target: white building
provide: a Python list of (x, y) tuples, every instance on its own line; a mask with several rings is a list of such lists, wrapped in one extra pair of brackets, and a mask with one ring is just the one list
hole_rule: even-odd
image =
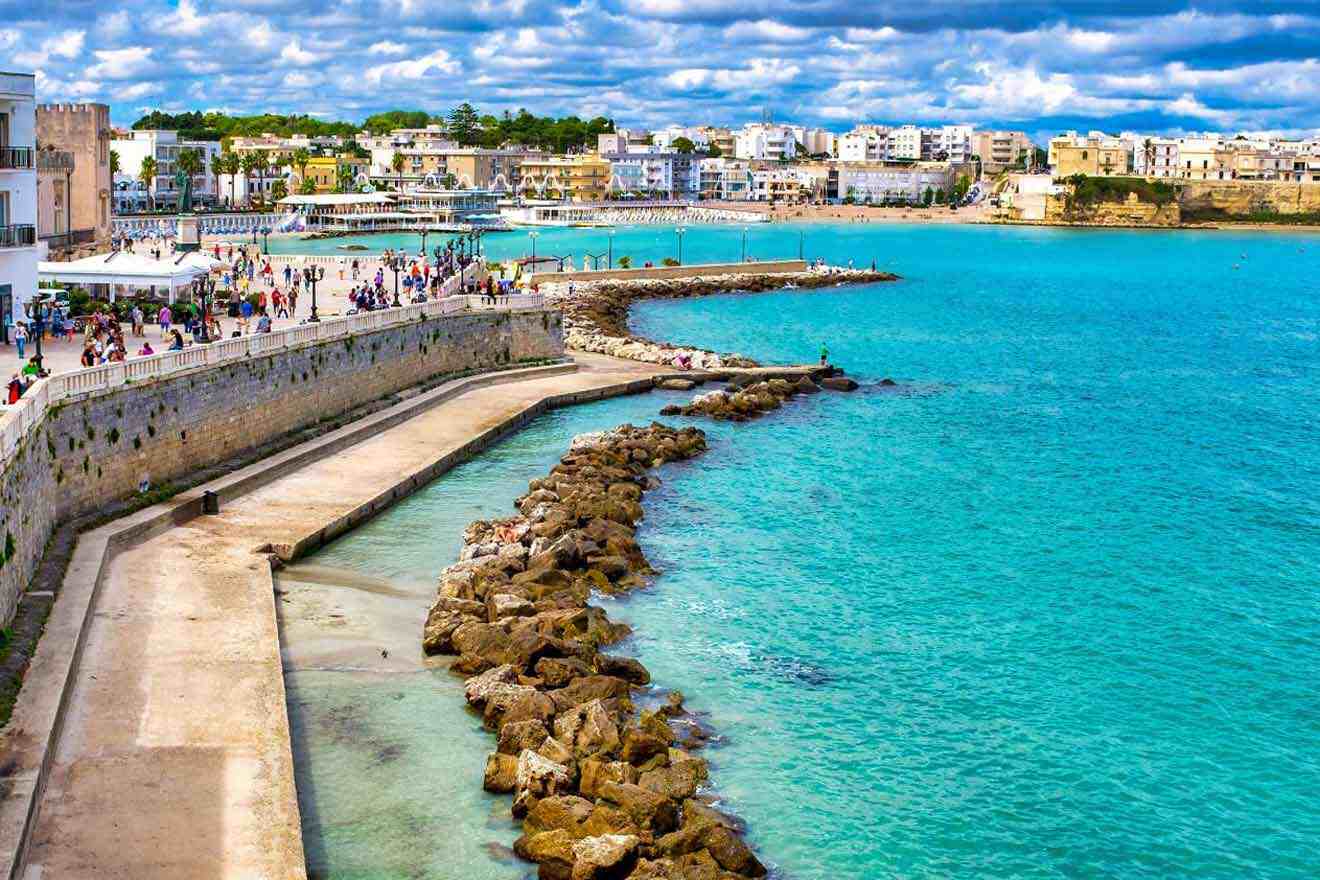
[(867, 126), (858, 128), (837, 138), (837, 157), (840, 161), (853, 162), (874, 162), (883, 161), (888, 158), (888, 128)]
[(217, 197), (213, 176), (210, 171), (212, 157), (220, 153), (219, 142), (179, 140), (177, 131), (135, 130), (130, 138), (112, 140), (111, 149), (117, 153), (121, 172), (133, 178), (139, 178), (143, 160), (151, 156), (156, 162), (155, 174), (149, 188), (153, 202), (157, 208), (172, 208), (178, 205), (180, 194), (175, 178), (178, 156), (187, 149), (200, 153), (199, 172), (191, 179), (194, 203), (215, 204)]
[(699, 190), (701, 198), (705, 199), (742, 201), (750, 198), (752, 172), (748, 163), (744, 161), (720, 157), (700, 159), (698, 164)]
[(836, 136), (828, 130), (817, 128), (806, 128), (794, 126), (797, 140), (805, 149), (809, 155), (818, 156), (832, 156), (835, 150)]
[(928, 189), (933, 195), (942, 192), (946, 198), (953, 188), (955, 175), (953, 167), (948, 162), (925, 162), (910, 164), (890, 164), (878, 163), (850, 164), (839, 162), (831, 166), (826, 191), (827, 197), (872, 204), (917, 204), (922, 202)]
[(611, 133), (598, 134), (597, 151), (600, 155), (608, 154), (619, 154), (628, 153), (651, 145), (651, 133), (643, 130), (620, 128)]
[(667, 151), (652, 146), (639, 151), (601, 155), (611, 164), (611, 178), (610, 189), (615, 192), (634, 192), (655, 194), (675, 198), (691, 198), (696, 196), (700, 184), (699, 159), (690, 154)]
[(701, 128), (677, 126), (671, 126), (655, 131), (652, 136), (652, 144), (657, 148), (664, 151), (669, 151), (673, 149), (673, 142), (681, 137), (691, 141), (697, 151), (705, 151), (709, 146), (709, 138), (707, 132)]
[(931, 156), (922, 156), (923, 159), (940, 159), (956, 163), (967, 162), (973, 154), (973, 139), (975, 132), (972, 125), (958, 124), (960, 125), (946, 125), (935, 131), (933, 142), (933, 152)]
[(797, 131), (792, 126), (757, 123), (745, 126), (735, 137), (735, 157), (743, 159), (775, 161), (796, 158), (799, 141)]
[(1168, 178), (1179, 176), (1179, 139), (1160, 137), (1145, 137), (1137, 140), (1134, 152), (1134, 161), (1133, 168), (1136, 175), (1149, 177)]
[(12, 344), (14, 322), (28, 320), (25, 308), (31, 301), (37, 289), (39, 257), (37, 231), (37, 176), (35, 168), (35, 76), (30, 74), (0, 73), (0, 343)]

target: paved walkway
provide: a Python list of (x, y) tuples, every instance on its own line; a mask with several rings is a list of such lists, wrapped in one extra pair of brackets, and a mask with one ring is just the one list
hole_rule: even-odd
[(305, 876), (271, 577), (265, 556), (255, 551), (267, 544), (298, 544), (490, 429), (549, 396), (604, 387), (652, 375), (653, 367), (595, 356), (579, 356), (580, 371), (472, 389), (336, 455), (305, 466), (225, 506), (219, 516), (202, 517), (153, 537), (118, 555), (108, 566), (34, 834), (26, 878), (243, 878), (300, 878)]

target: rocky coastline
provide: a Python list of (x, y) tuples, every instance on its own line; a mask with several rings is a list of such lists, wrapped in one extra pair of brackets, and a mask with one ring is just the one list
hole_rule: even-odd
[(732, 880), (765, 876), (766, 869), (742, 839), (740, 822), (715, 808), (716, 801), (706, 790), (708, 763), (694, 754), (710, 736), (684, 708), (682, 694), (671, 692), (651, 710), (637, 707), (652, 677), (639, 661), (604, 651), (631, 631), (588, 602), (593, 592), (615, 594), (641, 587), (653, 572), (635, 537), (644, 492), (659, 484), (649, 472), (667, 463), (693, 458), (706, 450), (705, 432), (693, 427), (678, 429), (655, 423), (646, 427), (625, 426), (575, 438), (568, 453), (517, 502), (518, 516), (469, 524), (459, 562), (441, 573), (437, 599), (424, 625), (423, 648), (428, 655), (457, 655), (451, 670), (466, 676), (465, 697), (497, 738), (496, 750), (488, 757), (483, 784), (488, 791), (513, 794), (512, 814), (524, 824), (514, 852), (537, 865), (540, 880)]
[(568, 348), (654, 364), (672, 364), (685, 358), (693, 369), (714, 369), (757, 366), (756, 361), (738, 354), (724, 353), (652, 340), (631, 334), (628, 329), (628, 311), (632, 302), (644, 299), (677, 299), (723, 293), (754, 293), (780, 289), (814, 289), (844, 285), (898, 280), (895, 274), (867, 269), (828, 268), (798, 272), (746, 273), (667, 279), (638, 279), (571, 282), (558, 282), (539, 285), (548, 305), (561, 309), (564, 316), (565, 343)]

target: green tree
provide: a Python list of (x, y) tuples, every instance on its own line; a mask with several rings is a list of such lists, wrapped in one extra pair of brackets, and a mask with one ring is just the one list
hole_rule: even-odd
[(147, 156), (142, 159), (138, 175), (138, 178), (145, 188), (147, 193), (149, 206), (153, 211), (155, 207), (154, 199), (153, 188), (158, 166), (155, 158), (151, 156)]
[(935, 191), (934, 199), (934, 203), (938, 205), (945, 205), (946, 192), (942, 187)]
[(955, 184), (953, 191), (953, 201), (960, 204), (966, 196), (970, 188), (971, 184), (970, 178), (965, 174), (959, 176)]
[(223, 161), (223, 172), (230, 177), (230, 198), (229, 203), (232, 208), (235, 204), (236, 198), (235, 191), (237, 175), (240, 173), (240, 162), (238, 156), (231, 152), (225, 152), (220, 155)]
[(271, 189), (271, 201), (278, 202), (288, 196), (286, 181), (282, 177), (273, 181)]
[[(205, 171), (203, 164), (201, 151), (195, 149), (182, 149), (178, 155), (176, 161), (177, 169), (185, 174), (190, 183), (198, 175)], [(182, 192), (179, 197), (182, 199)]]
[(302, 178), (298, 186), (298, 192), (302, 195), (311, 195), (316, 193), (316, 185), (314, 181), (307, 178)]
[(405, 159), (403, 155), (397, 151), (393, 153), (391, 160), (391, 167), (396, 172), (397, 180), (396, 191), (402, 192), (402, 185), (401, 174), (405, 164)]
[(292, 163), (298, 170), (299, 178), (300, 182), (306, 179), (306, 170), (311, 158), (309, 151), (305, 148), (297, 148), (292, 155)]
[(724, 154), (717, 144), (711, 143), (705, 151), (707, 156), (711, 158), (719, 158)]
[(110, 169), (113, 182), (113, 177), (120, 172), (121, 168), (119, 153), (111, 149), (109, 159)]
[(213, 153), (210, 158), (209, 171), (211, 175), (215, 180), (215, 186), (217, 205), (219, 205), (221, 200), (221, 184), (220, 179), (226, 172), (226, 165), (223, 153)]
[(618, 258), (618, 263), (620, 268), (625, 269), (631, 268), (632, 261), (630, 256), (625, 255)]
[(246, 203), (250, 207), (253, 200), (250, 185), (252, 174), (260, 169), (264, 172), (265, 163), (257, 154), (249, 152), (242, 154), (239, 158), (239, 167), (245, 180)]
[(927, 207), (931, 205), (934, 199), (934, 189), (928, 186), (922, 196), (922, 204)]
[(432, 121), (430, 115), (423, 111), (410, 111), (394, 110), (368, 116), (364, 122), (362, 127), (371, 133), (377, 135), (387, 133), (394, 129), (403, 128), (424, 128)]
[(681, 136), (674, 139), (671, 143), (671, 148), (678, 153), (692, 153), (695, 149), (695, 144), (688, 138)]
[(462, 146), (472, 146), (478, 142), (481, 132), (480, 120), (476, 111), (471, 104), (464, 102), (454, 109), (449, 115), (447, 123), (450, 135)]

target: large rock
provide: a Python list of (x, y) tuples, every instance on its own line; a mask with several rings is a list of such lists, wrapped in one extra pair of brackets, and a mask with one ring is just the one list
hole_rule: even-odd
[(585, 797), (598, 797), (600, 788), (604, 783), (623, 783), (636, 784), (639, 780), (639, 771), (629, 763), (621, 761), (610, 761), (598, 759), (585, 759), (580, 762), (579, 767), (580, 772), (579, 789)]
[(615, 835), (611, 834), (585, 838), (574, 843), (572, 848), (574, 859), (571, 880), (624, 880), (636, 864), (638, 850), (641, 842), (638, 837), (631, 835)]
[(569, 832), (562, 829), (554, 829), (533, 834), (525, 833), (515, 841), (514, 851), (519, 857), (538, 864), (538, 880), (572, 880), (572, 870), (575, 857), (572, 846), (576, 840)]
[(705, 762), (699, 759), (690, 759), (677, 763), (672, 763), (667, 767), (658, 768), (642, 773), (638, 784), (643, 788), (679, 801), (692, 797), (697, 791), (699, 787), (708, 777), (708, 772)]
[(509, 634), (502, 626), (469, 620), (453, 631), (450, 640), (456, 653), (475, 656), (497, 665), (504, 663), (509, 643)]
[(637, 828), (661, 834), (673, 829), (677, 822), (677, 807), (673, 801), (664, 796), (632, 784), (606, 782), (597, 787), (600, 799), (620, 809)]
[(487, 598), (488, 620), (493, 623), (507, 618), (526, 617), (533, 616), (536, 612), (535, 608), (531, 602), (521, 596), (508, 593), (497, 593)]
[(616, 677), (604, 675), (595, 675), (577, 679), (566, 687), (549, 692), (558, 711), (562, 712), (592, 700), (604, 700), (628, 696), (630, 689), (628, 682)]
[(850, 392), (856, 390), (859, 386), (857, 382), (849, 378), (840, 376), (833, 376), (821, 379), (820, 384), (823, 388), (836, 391)]
[(723, 869), (749, 877), (761, 877), (766, 874), (766, 870), (743, 840), (729, 828), (721, 825), (711, 825), (706, 828), (703, 838), (706, 848)]
[(589, 836), (585, 829), (585, 825), (592, 813), (594, 806), (592, 802), (584, 798), (572, 795), (556, 795), (541, 799), (529, 809), (523, 824), (524, 832), (529, 835), (551, 830), (566, 830), (575, 839)]
[(550, 735), (544, 723), (538, 719), (531, 719), (503, 723), (499, 731), (497, 751), (507, 755), (516, 756), (525, 750), (537, 750)]
[(545, 686), (552, 688), (561, 688), (568, 685), (575, 679), (592, 675), (591, 670), (584, 661), (575, 657), (558, 658), (554, 657), (544, 657), (536, 661), (534, 669), (536, 675), (544, 682)]
[(487, 791), (495, 793), (509, 793), (515, 790), (518, 760), (515, 756), (496, 752), (488, 756), (483, 778), (483, 788)]
[(651, 677), (649, 672), (643, 664), (634, 658), (612, 656), (598, 653), (595, 663), (597, 671), (602, 674), (617, 677), (636, 685), (643, 686), (651, 683)]
[(458, 612), (441, 609), (433, 609), (429, 614), (424, 628), (422, 645), (425, 655), (448, 654), (457, 653), (452, 640), (453, 633), (464, 624), (474, 619)]
[(686, 391), (696, 388), (697, 384), (694, 380), (679, 378), (669, 378), (660, 380), (656, 382), (656, 388), (665, 390)]
[(518, 757), (515, 782), (515, 799), (513, 805), (514, 817), (522, 817), (540, 799), (566, 792), (570, 784), (570, 774), (567, 767), (549, 760), (531, 750), (524, 750)]
[(594, 699), (587, 703), (581, 704), (559, 715), (554, 722), (555, 737), (571, 748), (575, 756), (580, 759), (615, 753), (621, 744), (618, 727), (600, 699)]

